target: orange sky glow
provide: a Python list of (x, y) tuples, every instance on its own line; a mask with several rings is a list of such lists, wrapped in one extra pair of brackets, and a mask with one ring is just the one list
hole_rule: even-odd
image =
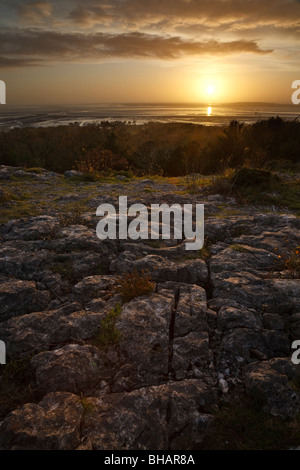
[(195, 102), (212, 104), (225, 102), (254, 101), (291, 103), (291, 83), (300, 78), (300, 2), (296, 0), (192, 0), (79, 0), (27, 1), (3, 0), (0, 6), (0, 79), (7, 83), (7, 103), (17, 105), (42, 104), (65, 104), (121, 102)]

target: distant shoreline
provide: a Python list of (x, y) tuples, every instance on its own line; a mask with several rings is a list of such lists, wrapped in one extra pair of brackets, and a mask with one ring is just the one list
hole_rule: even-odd
[[(81, 126), (95, 122), (99, 123), (102, 121), (115, 122), (119, 121), (139, 125), (151, 122), (168, 123), (190, 123), (208, 126), (226, 126), (233, 120), (250, 124), (262, 119), (267, 119), (278, 116), (287, 120), (293, 120), (298, 118), (300, 114), (298, 107), (292, 104), (254, 103), (246, 102), (244, 103), (228, 103), (216, 105), (212, 103), (200, 104), (175, 104), (158, 103), (146, 104), (141, 103), (129, 104), (112, 104), (60, 106), (42, 106), (36, 105), (31, 107), (27, 106), (4, 106), (0, 108), (0, 129), (7, 129), (30, 127), (55, 127), (61, 125), (67, 125), (76, 123)], [(207, 107), (211, 108), (209, 113)]]

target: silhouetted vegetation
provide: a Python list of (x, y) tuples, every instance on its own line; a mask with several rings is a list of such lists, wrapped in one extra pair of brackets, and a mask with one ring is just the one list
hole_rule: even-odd
[(201, 126), (203, 125), (172, 123), (167, 124), (151, 123), (140, 125), (128, 124), (120, 122), (110, 123), (104, 122), (80, 126), (76, 124), (55, 127), (14, 129), (0, 132), (0, 164), (27, 167), (41, 167), (61, 173), (70, 169), (80, 170), (92, 179), (97, 175), (107, 175), (122, 171), (139, 176), (147, 174), (159, 174), (165, 176), (179, 176), (198, 173), (205, 174), (221, 173), (227, 168), (239, 168), (243, 166), (273, 170), (299, 170), (300, 154), (300, 121), (284, 121), (278, 116), (249, 125), (233, 121), (226, 128)]

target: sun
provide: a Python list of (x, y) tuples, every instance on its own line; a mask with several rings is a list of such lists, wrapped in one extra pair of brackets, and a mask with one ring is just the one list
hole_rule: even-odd
[(207, 86), (206, 89), (207, 94), (211, 96), (211, 94), (212, 96), (215, 90), (214, 86), (210, 84), (210, 85)]

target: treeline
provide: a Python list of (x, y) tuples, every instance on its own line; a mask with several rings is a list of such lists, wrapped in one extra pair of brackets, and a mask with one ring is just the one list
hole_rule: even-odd
[(77, 169), (87, 173), (109, 174), (113, 172), (130, 172), (135, 175), (156, 174), (167, 176), (179, 176), (191, 173), (211, 174), (221, 172), (228, 167), (237, 168), (246, 165), (258, 168), (275, 169), (295, 169), (300, 163), (300, 125), (298, 121), (286, 121), (277, 116), (248, 125), (233, 120), (227, 127), (209, 127), (193, 124), (171, 123), (150, 123), (142, 125), (127, 124), (122, 122), (111, 123), (107, 122), (95, 123), (84, 126), (76, 124), (55, 127), (14, 129), (0, 132), (0, 164), (27, 167), (41, 167), (60, 173), (70, 169)]

